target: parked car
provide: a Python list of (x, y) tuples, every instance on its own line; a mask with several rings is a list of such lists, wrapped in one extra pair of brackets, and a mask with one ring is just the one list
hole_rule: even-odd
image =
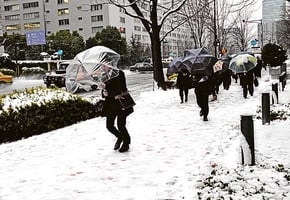
[(43, 76), (44, 84), (48, 87), (53, 84), (60, 88), (63, 87), (65, 87), (66, 69), (70, 62), (68, 61), (63, 61), (58, 64), (57, 69), (55, 72), (52, 72)]
[(12, 83), (13, 81), (13, 76), (9, 75), (4, 75), (1, 71), (0, 73), (0, 83)]
[(153, 65), (149, 64), (151, 63), (141, 62), (143, 63), (137, 63), (134, 65), (129, 67), (129, 70), (132, 71), (137, 71), (135, 72), (140, 71), (152, 71), (154, 70)]

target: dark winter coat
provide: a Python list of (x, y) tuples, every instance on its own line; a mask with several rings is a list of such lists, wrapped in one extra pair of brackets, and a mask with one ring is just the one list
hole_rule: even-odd
[(132, 107), (126, 109), (122, 109), (122, 108), (118, 100), (116, 99), (115, 98), (116, 95), (120, 95), (122, 92), (126, 92), (127, 91), (126, 80), (124, 72), (121, 69), (118, 76), (109, 80), (106, 82), (105, 83), (105, 90), (107, 90), (109, 96), (105, 97), (105, 114), (107, 115), (110, 113), (114, 113), (118, 115), (128, 115), (132, 113), (134, 111)]
[(189, 71), (188, 73), (179, 72), (177, 78), (177, 83), (176, 81), (177, 88), (182, 89), (190, 89), (192, 86), (192, 78), (190, 74), (189, 75)]

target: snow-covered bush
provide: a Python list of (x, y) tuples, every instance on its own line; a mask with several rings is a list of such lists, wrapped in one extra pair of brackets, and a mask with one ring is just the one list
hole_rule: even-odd
[(14, 76), (15, 75), (15, 71), (14, 71), (10, 69), (4, 68), (0, 68), (0, 72), (1, 72), (6, 75), (10, 75)]
[[(277, 165), (279, 166), (269, 166), (267, 167), (262, 165), (254, 166), (241, 166), (234, 169), (229, 169), (219, 166), (214, 166), (211, 171), (210, 175), (205, 176), (203, 179), (199, 180), (197, 185), (198, 191), (198, 199), (209, 199), (207, 200), (224, 199), (228, 200), (235, 199), (287, 199), (287, 188), (290, 184), (290, 172), (286, 170), (282, 164)], [(280, 189), (284, 187), (284, 191)]]
[(97, 117), (98, 113), (95, 111), (96, 107), (93, 103), (77, 95), (72, 94), (60, 89), (48, 89), (44, 87), (36, 87), (38, 88), (27, 89), (24, 91), (15, 91), (8, 95), (0, 96), (0, 122), (1, 120), (0, 129), (0, 143), (17, 140), (59, 128), (92, 118)]
[[(271, 121), (276, 120), (286, 120), (288, 116), (289, 118), (290, 116), (290, 103), (286, 104), (274, 104), (270, 105), (270, 119)], [(258, 106), (256, 113), (257, 113), (256, 118), (258, 119), (262, 119), (262, 105)]]

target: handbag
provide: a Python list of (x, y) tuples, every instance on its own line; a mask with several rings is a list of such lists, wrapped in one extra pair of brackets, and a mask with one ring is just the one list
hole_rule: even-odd
[(136, 104), (132, 97), (128, 91), (124, 92), (123, 92), (120, 94), (115, 96), (115, 100), (116, 98), (117, 100), (120, 104), (122, 108), (122, 109), (126, 109), (135, 106), (133, 105), (137, 105)]
[(257, 87), (259, 86), (259, 83), (257, 78), (255, 78), (253, 82), (254, 82), (254, 86)]
[(103, 100), (99, 100), (96, 104), (96, 109), (95, 107), (97, 115), (97, 116), (101, 116), (104, 117), (105, 115), (105, 101)]

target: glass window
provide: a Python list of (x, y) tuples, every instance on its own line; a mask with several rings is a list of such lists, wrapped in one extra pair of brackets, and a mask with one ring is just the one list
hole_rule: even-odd
[(23, 3), (23, 9), (31, 8), (35, 7), (39, 7), (39, 6), (38, 2), (32, 2), (28, 3)]
[(13, 31), (20, 30), (21, 29), (21, 25), (19, 24), (15, 24), (17, 25), (10, 25), (6, 26), (6, 31)]
[(60, 21), (59, 19), (59, 24), (60, 26), (65, 25), (69, 25), (69, 19), (61, 19)]
[(40, 22), (36, 22), (32, 23), (25, 23), (24, 25), (24, 29), (27, 29), (25, 30), (30, 29), (39, 29), (40, 27)]
[(69, 9), (67, 8), (63, 9), (58, 9), (58, 16), (64, 15), (68, 15), (69, 13)]
[(19, 14), (17, 15), (11, 15), (5, 16), (5, 21), (16, 21), (20, 20), (20, 15)]
[(40, 17), (39, 12), (34, 12), (32, 13), (25, 13), (23, 14), (23, 18), (24, 20), (31, 19), (35, 19)]

